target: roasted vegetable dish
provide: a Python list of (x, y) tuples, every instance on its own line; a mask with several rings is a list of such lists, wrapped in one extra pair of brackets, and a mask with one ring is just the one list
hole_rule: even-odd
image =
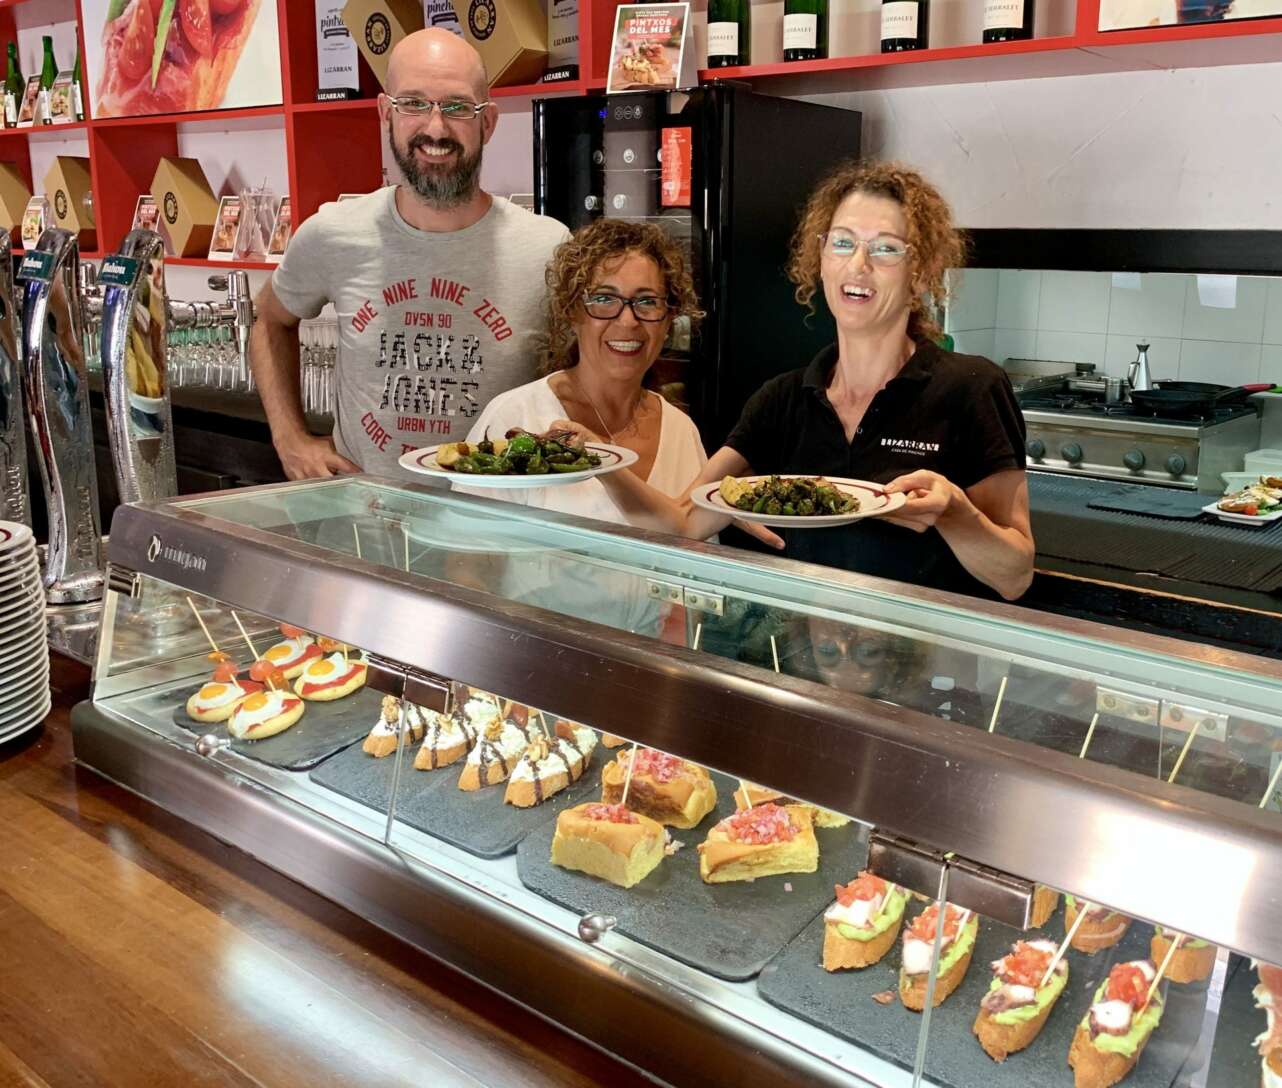
[(541, 475), (584, 471), (601, 466), (601, 456), (586, 449), (571, 431), (550, 431), (543, 434), (534, 434), (515, 427), (498, 440), (487, 437), (478, 443), (461, 442), (444, 444), (437, 450), (436, 463), (440, 468), (462, 474), (481, 475)]
[(1282, 508), (1282, 477), (1270, 476), (1261, 476), (1257, 482), (1238, 492), (1226, 496), (1217, 503), (1218, 509), (1230, 513), (1261, 517), (1273, 514)]
[(821, 477), (786, 478), (771, 476), (754, 483), (727, 475), (720, 484), (720, 494), (728, 505), (744, 511), (773, 516), (828, 516), (857, 512), (860, 508), (859, 500), (843, 491)]

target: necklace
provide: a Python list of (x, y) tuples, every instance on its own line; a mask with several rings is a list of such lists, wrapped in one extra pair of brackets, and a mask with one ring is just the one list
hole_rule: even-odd
[[(584, 384), (575, 372), (573, 379), (592, 409), (611, 445), (616, 444), (614, 434), (607, 425), (599, 409)], [(640, 390), (639, 395), (626, 421), (619, 432), (624, 434), (634, 422), (637, 412), (645, 397), (645, 390)]]

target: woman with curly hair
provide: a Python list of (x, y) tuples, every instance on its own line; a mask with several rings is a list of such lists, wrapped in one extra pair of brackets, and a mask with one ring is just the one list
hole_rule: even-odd
[(628, 471), (613, 473), (570, 487), (534, 488), (503, 492), (504, 499), (607, 521), (666, 527), (663, 516), (652, 515), (645, 494), (652, 487), (673, 509), (708, 460), (692, 420), (657, 394), (643, 388), (643, 380), (660, 352), (676, 316), (701, 317), (691, 277), (680, 248), (656, 225), (601, 218), (581, 229), (558, 247), (546, 272), (548, 295), (546, 341), (538, 380), (499, 395), (487, 405), (468, 435), (469, 443), (519, 427), (534, 432), (566, 428), (589, 440), (625, 446), (639, 455)]
[[(898, 163), (854, 162), (838, 168), (810, 197), (794, 237), (788, 269), (799, 303), (812, 309), (819, 291), (835, 319), (838, 339), (804, 367), (769, 380), (748, 402), (737, 425), (701, 474), (700, 484), (731, 475), (791, 473), (849, 477), (875, 481), (908, 498), (897, 514), (837, 529), (796, 531), (770, 541), (790, 556), (870, 574), (947, 589), (1015, 599), (1026, 590), (1032, 578), (1034, 549), (1029, 519), (1022, 416), (1005, 372), (987, 359), (947, 351), (936, 345), (932, 307), (945, 301), (945, 273), (964, 264), (964, 244), (942, 195), (915, 171)], [(696, 535), (721, 527), (690, 516), (686, 527)]]

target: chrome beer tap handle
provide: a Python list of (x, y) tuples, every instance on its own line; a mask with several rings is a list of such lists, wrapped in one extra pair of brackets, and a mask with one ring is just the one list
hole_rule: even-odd
[(110, 447), (121, 502), (153, 501), (178, 494), (167, 351), (171, 312), (166, 294), (163, 238), (151, 230), (133, 230), (125, 237), (118, 252), (104, 259), (102, 266), (102, 312), (101, 353)]
[(79, 248), (74, 233), (51, 227), (24, 257), (18, 273), (22, 286), (23, 372), (27, 408), (48, 509), (49, 537), (44, 582), (50, 604), (82, 603), (102, 598), (102, 563), (97, 488), (84, 347), (84, 318), (79, 296)]
[[(12, 260), (0, 261), (0, 519), (31, 526), (31, 516), (29, 484), (27, 469), (26, 424), (23, 403), (18, 315)], [(7, 253), (11, 251), (12, 242), (8, 231), (0, 228), (0, 249)]]

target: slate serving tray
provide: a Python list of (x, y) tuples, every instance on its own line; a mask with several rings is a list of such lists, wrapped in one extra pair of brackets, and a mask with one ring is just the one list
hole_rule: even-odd
[[(232, 740), (231, 749), (237, 753), (286, 770), (307, 770), (358, 738), (364, 739), (380, 716), (382, 695), (371, 689), (363, 688), (353, 694), (331, 702), (307, 702), (303, 717), (293, 726), (283, 732), (259, 741)], [(211, 732), (220, 736), (228, 736), (226, 723), (196, 722), (185, 711), (186, 701), (197, 688), (189, 687), (178, 692), (178, 703), (172, 710), (172, 720), (180, 727), (198, 736)], [(174, 692), (162, 696), (171, 705)]]
[(555, 824), (548, 823), (523, 840), (517, 850), (518, 876), (527, 888), (577, 913), (600, 912), (617, 917), (617, 931), (716, 977), (738, 982), (754, 977), (809, 921), (832, 901), (834, 884), (851, 880), (866, 862), (866, 835), (857, 823), (834, 829), (816, 829), (821, 854), (816, 874), (789, 874), (746, 882), (706, 885), (699, 876), (697, 846), (716, 822), (735, 811), (732, 793), (737, 781), (714, 772), (718, 795), (718, 809), (693, 830), (668, 829), (684, 846), (632, 889), (624, 889), (587, 875), (553, 866), (549, 859)]
[(1254, 1045), (1254, 1039), (1268, 1028), (1265, 1010), (1256, 1009), (1252, 991), (1258, 981), (1257, 973), (1243, 957), (1233, 954), (1230, 958), (1229, 969), (1218, 1020), (1207, 1084), (1219, 1088), (1257, 1088), (1260, 1082), (1262, 1059)]
[[(599, 744), (592, 754), (591, 762), (580, 780), (541, 804), (525, 809), (503, 803), (504, 783), (469, 792), (457, 788), (464, 761), (432, 771), (416, 771), (411, 764), (419, 744), (407, 745), (396, 814), (397, 820), (479, 857), (495, 858), (510, 854), (527, 834), (553, 819), (563, 809), (599, 796), (599, 771), (604, 762)], [(387, 812), (394, 767), (394, 755), (376, 759), (363, 752), (360, 745), (352, 745), (312, 771), (309, 778), (321, 785), (380, 812)]]
[[(926, 1072), (931, 1082), (950, 1088), (1073, 1088), (1074, 1079), (1067, 1058), (1072, 1037), (1098, 986), (1114, 963), (1148, 957), (1153, 927), (1135, 921), (1119, 945), (1090, 956), (1070, 950), (1067, 955), (1070, 971), (1068, 986), (1032, 1045), (997, 1064), (986, 1055), (971, 1031), (980, 1003), (992, 978), (990, 963), (1003, 955), (1021, 934), (1010, 928), (981, 917), (975, 952), (962, 984), (932, 1015)], [(881, 962), (862, 971), (826, 972), (822, 967), (823, 916), (816, 918), (762, 973), (757, 986), (764, 1000), (905, 1068), (912, 1069), (921, 1016), (904, 1008), (898, 997), (884, 1007), (872, 998), (879, 991), (897, 991), (901, 944), (895, 945)], [(1123, 1083), (1126, 1088), (1169, 1088), (1176, 1083), (1198, 1037), (1206, 1001), (1207, 983), (1188, 986), (1165, 985), (1167, 1003), (1163, 1018), (1136, 1066)], [(1041, 934), (1059, 943), (1064, 937), (1062, 899), (1060, 908)], [(909, 922), (926, 905), (913, 899), (904, 917)]]

